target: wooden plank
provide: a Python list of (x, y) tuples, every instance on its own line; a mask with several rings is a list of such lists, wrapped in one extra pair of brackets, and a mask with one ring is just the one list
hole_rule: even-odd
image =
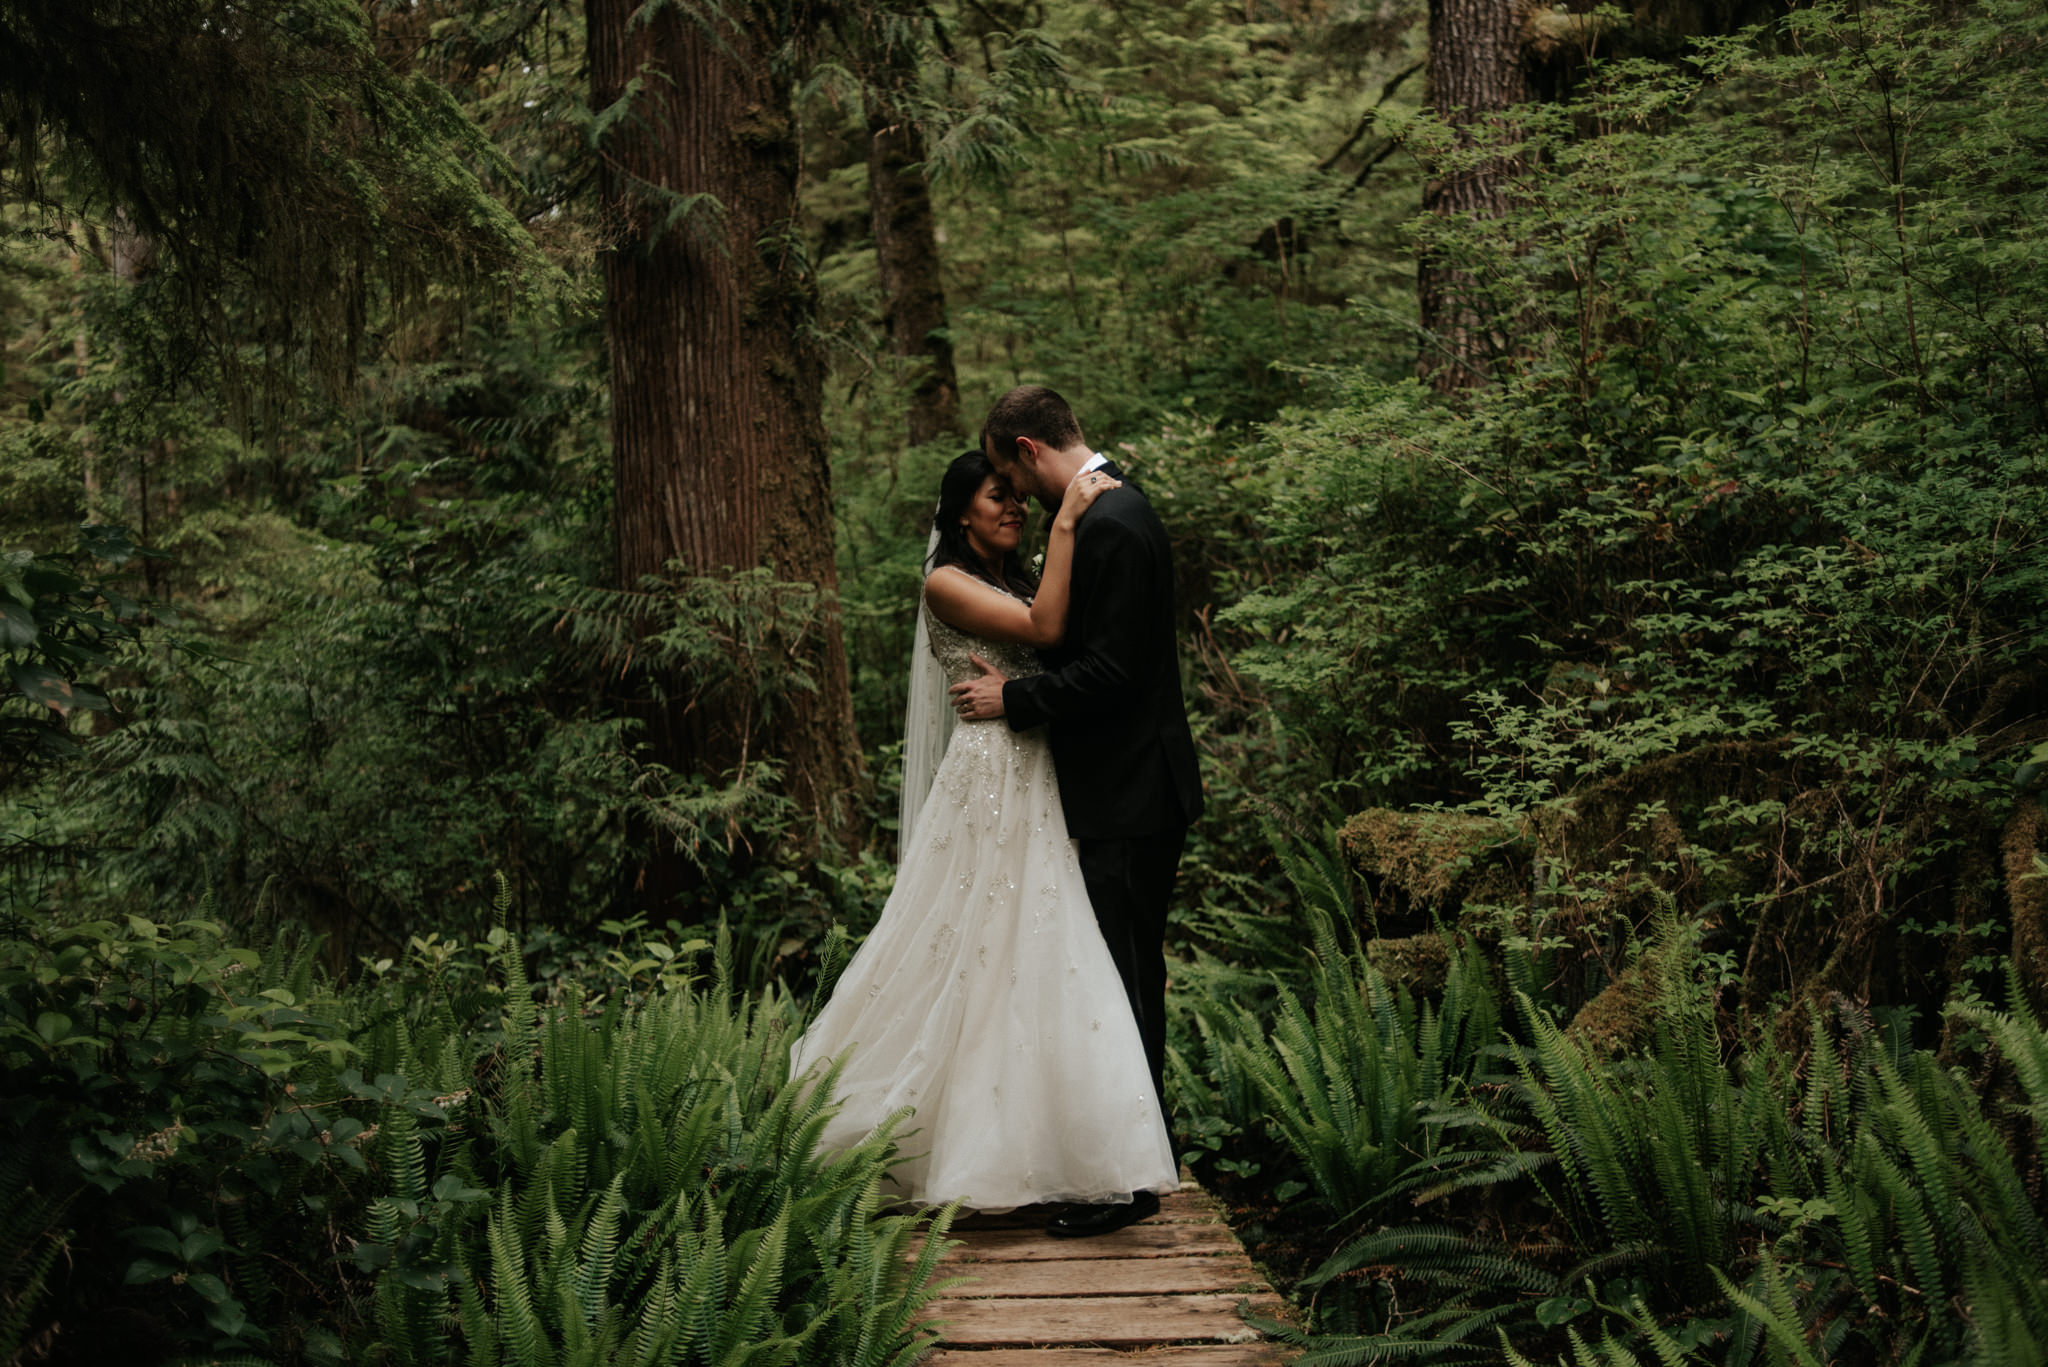
[(1049, 1210), (1028, 1208), (1003, 1216), (969, 1216), (956, 1225), (941, 1276), (968, 1278), (925, 1312), (926, 1330), (942, 1334), (943, 1346), (920, 1367), (1284, 1367), (1290, 1356), (1243, 1323), (1240, 1308), (1276, 1318), (1287, 1312), (1233, 1236), (1215, 1199), (1192, 1183), (1162, 1199), (1160, 1215), (1116, 1233), (1089, 1239), (1053, 1239), (1042, 1231)]
[(1167, 1223), (1197, 1220), (1219, 1221), (1224, 1218), (1223, 1208), (1217, 1199), (1197, 1186), (1190, 1184), (1180, 1191), (1162, 1196), (1160, 1214), (1153, 1219)]
[(955, 1346), (980, 1344), (1026, 1346), (1069, 1344), (1126, 1347), (1195, 1341), (1238, 1343), (1259, 1341), (1260, 1334), (1243, 1323), (1238, 1310), (1248, 1303), (1253, 1312), (1270, 1315), (1280, 1308), (1274, 1296), (1188, 1295), (1019, 1298), (983, 1300), (948, 1299), (932, 1303), (923, 1319), (936, 1322), (944, 1343)]
[(955, 1298), (1135, 1295), (1235, 1291), (1269, 1293), (1265, 1281), (1245, 1256), (1212, 1256), (965, 1263), (947, 1263), (942, 1276), (964, 1275), (973, 1279), (948, 1294)]
[(1057, 1239), (1038, 1231), (968, 1231), (961, 1235), (962, 1246), (949, 1252), (948, 1263), (994, 1261), (1058, 1261), (1237, 1253), (1241, 1248), (1227, 1227), (1216, 1224), (1163, 1225), (1145, 1222), (1109, 1234), (1086, 1238)]
[(1281, 1348), (1272, 1344), (1199, 1344), (1128, 1350), (1091, 1347), (1051, 1347), (1026, 1349), (988, 1348), (965, 1350), (942, 1350), (922, 1360), (920, 1367), (1277, 1367), (1286, 1360)]

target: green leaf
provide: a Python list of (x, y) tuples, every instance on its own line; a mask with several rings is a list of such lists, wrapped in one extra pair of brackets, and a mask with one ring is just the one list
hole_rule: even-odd
[(393, 1274), (400, 1283), (416, 1290), (432, 1292), (445, 1291), (448, 1280), (448, 1271), (408, 1266), (396, 1268)]
[(132, 1227), (125, 1231), (126, 1237), (133, 1243), (145, 1249), (174, 1258), (181, 1258), (181, 1242), (170, 1230), (154, 1226)]
[(0, 648), (19, 648), (28, 646), (36, 640), (39, 630), (33, 613), (28, 606), (15, 602), (10, 598), (0, 596)]
[(209, 1273), (200, 1272), (189, 1275), (185, 1283), (203, 1298), (216, 1305), (222, 1304), (230, 1300), (231, 1294), (219, 1277)]
[(221, 1249), (225, 1242), (214, 1230), (200, 1229), (189, 1235), (182, 1240), (179, 1250), (180, 1255), (186, 1263), (198, 1263)]
[(106, 698), (98, 692), (75, 683), (45, 666), (30, 664), (9, 664), (8, 671), (10, 678), (16, 688), (30, 699), (65, 714), (77, 709), (93, 711), (107, 711), (111, 708)]
[(1590, 1308), (1589, 1303), (1582, 1299), (1568, 1296), (1557, 1296), (1539, 1302), (1535, 1309), (1537, 1321), (1546, 1327), (1553, 1327), (1566, 1323)]
[(79, 529), (78, 543), (79, 549), (89, 555), (117, 567), (125, 563), (141, 551), (124, 526), (106, 524), (86, 524)]
[(124, 1277), (124, 1285), (140, 1285), (162, 1280), (175, 1275), (180, 1270), (176, 1265), (150, 1258), (140, 1258), (130, 1264)]
[(432, 1194), (437, 1200), (456, 1202), (471, 1202), (489, 1199), (489, 1192), (468, 1186), (457, 1174), (449, 1173), (439, 1178), (432, 1187)]
[(206, 1315), (207, 1322), (222, 1334), (230, 1338), (240, 1338), (249, 1326), (246, 1312), (239, 1302), (230, 1297), (221, 1303), (211, 1306)]

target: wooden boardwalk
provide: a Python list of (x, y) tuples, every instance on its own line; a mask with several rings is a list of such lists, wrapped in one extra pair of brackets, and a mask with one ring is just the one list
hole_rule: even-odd
[(1242, 1309), (1272, 1317), (1284, 1304), (1249, 1261), (1213, 1198), (1189, 1182), (1181, 1192), (1163, 1198), (1161, 1215), (1113, 1234), (1090, 1239), (1056, 1240), (1042, 1233), (1043, 1213), (963, 1219), (950, 1236), (963, 1241), (943, 1262), (940, 1276), (973, 1278), (932, 1305), (927, 1315), (941, 1333), (938, 1349), (922, 1367), (1276, 1367), (1285, 1361), (1281, 1349), (1244, 1323)]

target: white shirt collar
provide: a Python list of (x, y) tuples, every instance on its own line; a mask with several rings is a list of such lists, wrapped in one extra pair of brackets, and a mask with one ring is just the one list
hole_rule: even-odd
[(1093, 454), (1089, 460), (1083, 465), (1078, 473), (1085, 473), (1102, 467), (1108, 464), (1108, 458), (1102, 453), (1098, 451)]

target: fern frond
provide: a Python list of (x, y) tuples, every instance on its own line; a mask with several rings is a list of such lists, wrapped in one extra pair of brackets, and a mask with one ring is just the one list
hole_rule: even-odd
[(1801, 1367), (1824, 1367), (1812, 1349), (1792, 1298), (1791, 1288), (1777, 1260), (1766, 1250), (1752, 1285), (1762, 1292), (1761, 1297), (1749, 1289), (1736, 1286), (1719, 1268), (1713, 1269), (1714, 1276), (1730, 1300), (1745, 1311), (1762, 1326), (1771, 1346), (1789, 1362)]

